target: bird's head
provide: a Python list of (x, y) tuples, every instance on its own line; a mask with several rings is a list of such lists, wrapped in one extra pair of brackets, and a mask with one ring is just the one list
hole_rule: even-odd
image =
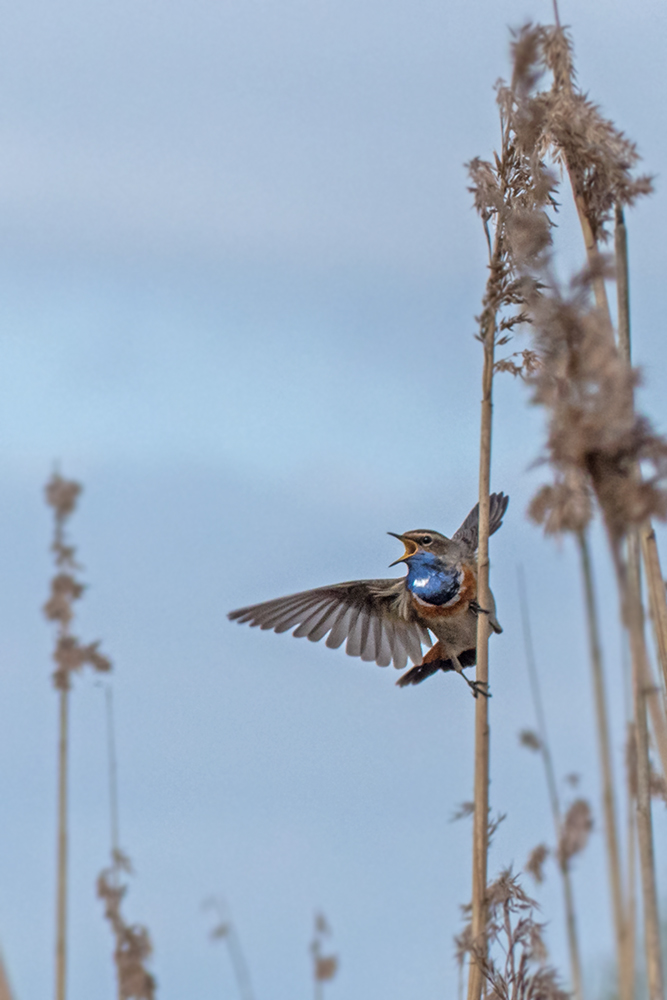
[(456, 542), (435, 531), (422, 529), (417, 529), (403, 534), (387, 533), (397, 538), (405, 545), (405, 552), (401, 557), (389, 565), (393, 566), (401, 562), (407, 563), (428, 561), (439, 562), (457, 562), (460, 557), (460, 548)]

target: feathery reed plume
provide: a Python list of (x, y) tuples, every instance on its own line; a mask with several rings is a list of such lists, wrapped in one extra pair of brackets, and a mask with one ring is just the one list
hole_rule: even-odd
[(212, 941), (222, 940), (226, 942), (230, 959), (242, 1000), (254, 1000), (254, 995), (247, 963), (240, 942), (236, 928), (232, 920), (228, 904), (219, 897), (210, 897), (203, 902), (203, 908), (213, 910), (216, 916), (216, 922), (209, 935)]
[[(634, 178), (631, 171), (638, 158), (635, 147), (575, 88), (570, 41), (558, 23), (554, 28), (525, 28), (532, 40), (533, 64), (517, 113), (517, 130), (538, 149), (549, 152), (569, 173), (587, 253), (587, 268), (573, 280), (567, 295), (559, 287), (551, 262), (547, 224), (542, 214), (525, 221), (533, 240), (527, 254), (524, 240), (517, 247), (515, 258), (526, 279), (525, 292), (542, 366), (531, 376), (535, 401), (549, 412), (548, 459), (557, 476), (554, 485), (542, 489), (532, 504), (532, 515), (550, 530), (583, 530), (590, 515), (583, 500), (592, 494), (602, 513), (617, 578), (621, 618), (628, 632), (632, 656), (638, 747), (638, 785), (637, 816), (643, 888), (645, 936), (651, 1000), (662, 997), (662, 978), (649, 789), (646, 701), (650, 704), (656, 741), (667, 773), (667, 745), (664, 709), (658, 698), (648, 697), (650, 670), (645, 641), (639, 570), (638, 527), (653, 516), (667, 516), (667, 494), (662, 485), (667, 472), (667, 442), (656, 434), (648, 420), (636, 413), (634, 398), (637, 376), (616, 348), (604, 283), (609, 269), (598, 248), (615, 204), (628, 204), (651, 190), (650, 178)], [(534, 93), (534, 84), (543, 69), (550, 69), (553, 81), (550, 91)], [(588, 293), (593, 290), (596, 306), (591, 308)]]
[(110, 923), (115, 940), (114, 961), (117, 971), (119, 1000), (154, 1000), (156, 992), (156, 980), (145, 966), (153, 951), (150, 935), (146, 927), (137, 924), (131, 925), (126, 922), (121, 911), (121, 906), (129, 885), (122, 883), (122, 876), (133, 874), (129, 858), (118, 849), (112, 853), (112, 864), (101, 872), (97, 881), (97, 896), (104, 901), (106, 918)]
[[(583, 999), (583, 982), (574, 898), (569, 860), (576, 852), (572, 845), (581, 841), (581, 837), (577, 838), (573, 831), (581, 828), (572, 817), (572, 806), (563, 821), (554, 766), (550, 748), (530, 625), (530, 619), (523, 567), (519, 566), (518, 571), (519, 601), (522, 623), (525, 653), (533, 702), (538, 728), (538, 734), (526, 729), (518, 736), (522, 745), (540, 753), (543, 761), (555, 835), (558, 846), (555, 854), (563, 886), (566, 928), (572, 981), (575, 997), (579, 1000)], [(532, 854), (526, 867), (533, 872), (537, 871), (540, 877), (536, 880), (541, 881), (542, 865), (547, 856), (537, 848)], [(579, 800), (587, 809), (590, 817), (590, 810), (584, 800)], [(579, 849), (583, 849), (584, 841)]]
[(45, 486), (46, 503), (54, 510), (54, 535), (51, 547), (57, 571), (51, 581), (49, 598), (42, 608), (47, 620), (57, 623), (58, 628), (53, 656), (56, 666), (52, 681), (59, 694), (58, 797), (56, 941), (55, 1000), (66, 1000), (67, 942), (68, 833), (67, 826), (69, 710), (69, 694), (73, 675), (87, 666), (97, 672), (108, 672), (111, 668), (111, 662), (99, 652), (99, 642), (83, 644), (71, 631), (75, 602), (81, 598), (85, 589), (75, 575), (79, 568), (75, 559), (76, 549), (66, 542), (65, 528), (68, 520), (75, 510), (82, 487), (77, 482), (64, 479), (56, 471)]
[[(517, 877), (509, 869), (502, 872), (496, 880), (487, 886), (487, 948), (478, 952), (477, 961), (486, 983), (485, 1000), (569, 1000), (570, 995), (561, 987), (556, 970), (546, 964), (547, 953), (542, 934), (543, 926), (535, 921), (534, 915), (537, 905), (523, 890)], [(457, 939), (459, 962), (476, 946), (470, 924)]]
[(313, 939), (310, 946), (310, 950), (313, 960), (314, 1000), (322, 1000), (323, 994), (323, 983), (332, 980), (338, 971), (339, 961), (336, 955), (324, 952), (323, 947), (325, 940), (331, 936), (331, 930), (325, 916), (321, 913), (316, 913), (315, 918)]

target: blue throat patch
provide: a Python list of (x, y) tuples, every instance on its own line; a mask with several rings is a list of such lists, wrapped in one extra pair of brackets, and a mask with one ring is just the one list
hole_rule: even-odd
[(459, 590), (461, 581), (461, 574), (454, 568), (449, 567), (437, 556), (431, 553), (420, 551), (406, 560), (408, 565), (407, 586), (408, 590), (422, 600), (430, 604), (443, 605), (455, 598)]

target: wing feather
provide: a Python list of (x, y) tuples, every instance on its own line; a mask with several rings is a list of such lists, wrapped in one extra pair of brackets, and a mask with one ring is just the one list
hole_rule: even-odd
[(343, 606), (336, 620), (326, 641), (326, 645), (330, 648), (337, 648), (344, 642), (347, 637), (352, 619), (353, 609), (348, 606)]
[(415, 662), (421, 662), (421, 645), (431, 646), (431, 638), (427, 629), (419, 623), (412, 608), (403, 577), (402, 579), (354, 581), (287, 596), (230, 612), (230, 619), (278, 632), (294, 629), (293, 635), (316, 641), (326, 638), (326, 646), (336, 649), (346, 641), (346, 653), (385, 667), (392, 662), (400, 668), (405, 667), (408, 655)]
[(381, 666), (385, 667), (390, 665), (392, 660), (392, 650), (387, 627), (380, 619), (378, 623), (380, 634), (378, 653), (376, 659), (376, 663)]
[(407, 653), (401, 641), (400, 630), (392, 623), (390, 637), (390, 643), (392, 651), (392, 656), (394, 667), (399, 670), (403, 669), (407, 664)]
[[(327, 608), (319, 623), (314, 626), (309, 632), (308, 637), (311, 641), (315, 642), (321, 640), (331, 629), (339, 610), (336, 604), (330, 604)], [(294, 636), (298, 633), (295, 631)]]
[(311, 613), (302, 619), (301, 623), (292, 634), (296, 637), (306, 637), (311, 638), (312, 634), (318, 630), (322, 622), (326, 622), (331, 617), (332, 606), (331, 602), (324, 599), (318, 602), (314, 607)]
[(360, 656), (365, 646), (370, 623), (370, 619), (364, 609), (361, 609), (356, 621), (350, 630), (346, 647), (347, 654), (353, 656)]
[[(458, 542), (473, 556), (478, 546), (479, 522), (479, 503), (470, 512), (457, 531), (452, 535), (452, 540)], [(500, 527), (509, 502), (509, 497), (502, 493), (490, 494), (489, 535), (494, 534)]]
[(368, 618), (368, 627), (364, 643), (362, 644), (360, 656), (362, 660), (369, 662), (375, 661), (377, 654), (377, 633), (378, 627), (381, 628), (381, 621), (378, 617), (370, 615)]
[(313, 609), (311, 602), (305, 602), (302, 604), (296, 605), (279, 616), (274, 616), (270, 622), (261, 625), (262, 628), (271, 628), (278, 633), (284, 632), (304, 621)]

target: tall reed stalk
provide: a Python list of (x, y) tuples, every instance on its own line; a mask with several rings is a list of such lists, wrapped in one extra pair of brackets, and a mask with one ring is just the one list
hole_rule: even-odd
[(602, 798), (609, 879), (610, 884), (616, 945), (616, 957), (619, 992), (619, 1000), (632, 1000), (634, 988), (634, 962), (630, 950), (630, 934), (623, 881), (617, 828), (616, 807), (610, 733), (599, 626), (592, 567), (586, 529), (575, 532), (579, 551), (584, 593), (597, 728), (598, 748), (602, 780)]
[[(637, 822), (644, 917), (644, 926), (648, 987), (651, 1000), (662, 1000), (664, 990), (652, 825), (649, 744), (647, 713), (647, 683), (653, 682), (644, 636), (644, 614), (641, 590), (641, 534), (644, 538), (648, 563), (659, 566), (657, 548), (650, 545), (649, 536), (655, 537), (649, 522), (645, 528), (634, 527), (629, 533), (627, 543), (627, 564), (624, 581), (627, 589), (624, 595), (626, 623), (630, 631), (633, 669), (633, 690), (635, 711)], [(631, 371), (631, 345), (629, 295), (629, 272), (626, 229), (622, 205), (617, 202), (615, 239), (616, 253), (616, 273), (618, 292), (618, 336), (621, 355)], [(660, 655), (665, 639), (661, 629), (661, 614), (664, 604), (664, 581), (660, 581), (661, 598), (655, 592), (655, 580), (646, 566), (657, 648)], [(656, 690), (651, 702), (655, 707), (654, 730), (664, 725), (664, 706), (658, 700)], [(636, 467), (633, 474), (639, 479), (641, 473)]]
[[(471, 965), (468, 989), (468, 1000), (479, 1000), (483, 983), (483, 975), (480, 957), (486, 958), (487, 948), (486, 935), (487, 913), (486, 901), (488, 841), (490, 737), (488, 697), (480, 695), (475, 700), (475, 751), (472, 884), (472, 934), (479, 952), (471, 954)], [(489, 583), (489, 511), (492, 426), (492, 395), (496, 326), (494, 313), (489, 313), (483, 329), (482, 339), (484, 356), (483, 364), (480, 442), (479, 490), (478, 600), (482, 608), (491, 608)], [(489, 675), (488, 641), (490, 633), (488, 615), (478, 615), (476, 682), (484, 691), (488, 691)]]
[[(493, 164), (476, 158), (468, 166), (475, 206), (484, 226), (489, 252), (489, 272), (482, 304), (478, 337), (483, 347), (482, 390), (480, 423), (479, 477), (478, 601), (482, 608), (491, 608), (492, 600), (489, 584), (489, 505), (491, 473), (493, 400), (492, 395), (494, 374), (499, 369), (495, 358), (496, 348), (509, 340), (512, 329), (526, 319), (521, 307), (524, 301), (509, 249), (510, 229), (514, 213), (522, 208), (526, 192), (526, 171), (521, 152), (517, 147), (512, 119), (512, 108), (515, 101), (513, 88), (499, 88), (498, 95), (501, 136), (501, 149)], [(490, 753), (489, 705), (487, 697), (479, 696), (475, 705), (475, 750), (470, 969), (467, 1000), (479, 1000), (488, 963), (487, 889)], [(488, 641), (490, 630), (487, 613), (478, 616), (477, 643), (477, 681), (480, 688), (488, 691), (489, 677)], [(512, 361), (504, 363), (505, 369), (516, 373), (521, 369)], [(523, 361), (527, 366), (531, 364), (530, 352), (524, 352)], [(548, 185), (543, 195), (548, 201), (550, 189)]]
[(68, 811), (68, 746), (69, 724), (69, 688), (64, 688), (59, 691), (58, 775), (57, 864), (56, 913), (56, 963), (55, 994), (56, 1000), (65, 1000), (67, 975), (67, 929), (68, 841), (67, 815)]
[[(104, 689), (105, 699), (105, 710), (107, 737), (109, 807), (111, 855), (112, 859), (111, 879), (113, 888), (117, 891), (120, 887), (120, 872), (118, 862), (121, 856), (120, 843), (118, 797), (117, 762), (113, 697), (113, 692), (111, 684), (107, 684)], [(118, 974), (116, 981), (118, 1000), (124, 1000), (121, 978)]]
[[(548, 735), (531, 632), (527, 596), (523, 571), (520, 566), (518, 576), (520, 605), (527, 665), (536, 718), (540, 753), (543, 761), (555, 835), (557, 844), (562, 842), (563, 822), (560, 800)], [(566, 929), (573, 990), (576, 1000), (583, 1000), (584, 993), (574, 897), (569, 859), (564, 852), (559, 851), (557, 860), (563, 888)]]
[(57, 666), (52, 679), (59, 696), (58, 775), (57, 864), (55, 969), (55, 999), (62, 1000), (66, 999), (68, 942), (67, 927), (68, 876), (68, 786), (69, 708), (72, 676), (86, 665), (96, 671), (107, 672), (112, 668), (109, 660), (98, 652), (98, 643), (81, 644), (70, 628), (74, 617), (74, 604), (83, 595), (83, 587), (76, 576), (75, 548), (66, 541), (65, 530), (68, 519), (75, 510), (81, 489), (80, 484), (64, 479), (55, 472), (45, 487), (46, 502), (54, 511), (54, 533), (51, 547), (54, 557), (56, 572), (51, 581), (49, 597), (43, 608), (45, 617), (58, 625), (53, 658)]

